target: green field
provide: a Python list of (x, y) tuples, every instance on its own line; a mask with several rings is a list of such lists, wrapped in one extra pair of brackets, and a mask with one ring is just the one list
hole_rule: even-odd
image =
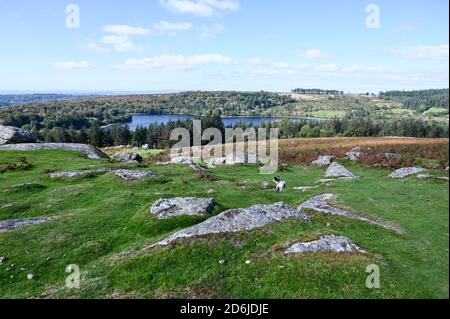
[[(79, 153), (59, 151), (37, 151), (33, 152), (0, 152), (0, 164), (18, 163), (23, 156), (32, 167), (0, 173), (0, 220), (41, 216), (59, 216), (57, 220), (0, 234), (0, 255), (8, 258), (6, 263), (0, 266), (0, 298), (112, 298), (230, 297), (235, 298), (448, 298), (449, 266), (448, 210), (449, 204), (448, 182), (439, 180), (420, 180), (413, 176), (401, 181), (387, 178), (389, 170), (365, 167), (344, 161), (345, 165), (362, 178), (351, 181), (338, 181), (301, 193), (292, 187), (313, 185), (323, 175), (325, 168), (289, 166), (280, 173), (289, 187), (283, 194), (259, 187), (260, 181), (271, 181), (271, 176), (260, 175), (257, 167), (250, 165), (226, 166), (210, 170), (216, 177), (216, 181), (204, 181), (188, 167), (175, 165), (141, 167), (158, 173), (160, 177), (136, 182), (124, 182), (112, 174), (88, 176), (67, 180), (52, 180), (47, 175), (49, 171), (116, 166), (114, 162), (107, 160), (89, 160)], [(401, 234), (359, 221), (321, 214), (311, 214), (311, 222), (285, 220), (254, 231), (212, 236), (181, 242), (176, 246), (118, 257), (120, 253), (148, 245), (176, 231), (201, 222), (206, 218), (184, 216), (165, 220), (157, 220), (148, 211), (155, 199), (179, 196), (214, 197), (217, 202), (213, 215), (228, 209), (283, 201), (295, 207), (310, 197), (327, 192), (338, 194), (338, 205), (402, 226), (406, 233)], [(344, 254), (312, 253), (296, 256), (285, 256), (280, 248), (284, 244), (318, 237), (323, 234), (345, 235), (363, 247), (367, 254)], [(66, 266), (70, 264), (79, 264), (82, 278), (80, 289), (65, 289)], [(374, 263), (380, 267), (381, 289), (366, 289), (366, 266)], [(11, 187), (23, 183), (38, 183), (41, 187), (20, 189)], [(12, 263), (17, 264), (12, 271), (5, 271)], [(218, 264), (221, 259), (229, 261), (226, 266)], [(35, 274), (32, 280), (27, 279), (28, 272)], [(442, 171), (429, 171), (442, 176)]]
[(310, 113), (310, 114), (312, 117), (321, 118), (341, 118), (345, 117), (346, 113), (345, 111), (328, 111), (322, 110), (324, 111), (315, 111)]

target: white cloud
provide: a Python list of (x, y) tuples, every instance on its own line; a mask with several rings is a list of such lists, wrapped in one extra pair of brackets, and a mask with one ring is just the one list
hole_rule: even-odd
[(111, 49), (106, 47), (103, 47), (99, 45), (94, 41), (92, 40), (88, 40), (85, 44), (81, 45), (81, 48), (85, 50), (97, 53), (107, 53), (111, 52)]
[(52, 64), (54, 68), (61, 69), (85, 69), (94, 68), (95, 66), (90, 64), (87, 62), (83, 60), (79, 61), (61, 61), (55, 62)]
[(144, 50), (143, 48), (137, 45), (131, 41), (127, 35), (108, 35), (102, 37), (101, 42), (104, 44), (112, 45), (116, 52), (143, 52)]
[(185, 31), (190, 30), (194, 27), (191, 23), (187, 22), (173, 23), (162, 20), (154, 25), (154, 29), (158, 30), (159, 31)]
[(317, 49), (311, 49), (304, 52), (299, 53), (299, 56), (302, 57), (310, 59), (326, 58), (330, 55)]
[(248, 60), (248, 63), (254, 65), (264, 65), (270, 63), (267, 59), (262, 58), (258, 57), (253, 57)]
[(449, 59), (449, 44), (441, 44), (443, 45), (431, 46), (421, 46), (411, 47), (395, 48), (390, 51), (395, 55), (403, 58), (414, 59)]
[(211, 38), (215, 36), (215, 34), (219, 33), (225, 30), (225, 28), (222, 24), (216, 23), (210, 26), (204, 26), (200, 28), (199, 27), (200, 34), (200, 38), (205, 39)]
[(314, 68), (319, 71), (329, 72), (333, 72), (339, 70), (339, 67), (337, 65), (333, 64), (326, 64), (324, 65), (320, 65)]
[(125, 35), (129, 36), (134, 35), (140, 35), (142, 36), (150, 34), (151, 32), (150, 30), (145, 28), (126, 25), (106, 25), (103, 29), (104, 32), (117, 34), (118, 35)]
[(176, 70), (181, 70), (190, 69), (196, 66), (206, 64), (232, 64), (232, 59), (218, 54), (204, 54), (202, 55), (185, 56), (181, 55), (163, 55), (149, 58), (137, 59), (127, 59), (124, 64), (117, 67), (121, 69), (133, 69), (144, 70), (153, 69)]
[(239, 2), (235, 0), (160, 0), (160, 2), (164, 7), (172, 12), (182, 14), (191, 14), (199, 16), (208, 17), (213, 15), (221, 11), (234, 11), (240, 8)]

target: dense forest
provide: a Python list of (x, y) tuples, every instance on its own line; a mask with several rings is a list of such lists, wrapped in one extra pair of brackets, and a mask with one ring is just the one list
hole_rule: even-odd
[[(41, 141), (89, 143), (96, 146), (107, 146), (129, 144), (137, 146), (148, 144), (156, 148), (163, 148), (171, 145), (169, 138), (171, 130), (176, 127), (184, 127), (191, 129), (192, 121), (154, 125), (131, 132), (126, 126), (118, 124), (130, 122), (132, 113), (163, 114), (190, 114), (202, 117), (202, 123), (208, 127), (217, 127), (223, 130), (222, 116), (294, 115), (298, 109), (312, 111), (319, 107), (324, 112), (344, 112), (343, 118), (333, 118), (313, 125), (306, 121), (295, 119), (264, 123), (264, 127), (276, 126), (280, 128), (280, 138), (297, 137), (362, 136), (448, 137), (448, 120), (437, 118), (402, 113), (398, 115), (367, 98), (343, 95), (310, 101), (296, 100), (289, 95), (264, 92), (183, 92), (185, 93), (123, 96), (92, 97), (83, 99), (32, 103), (0, 108), (0, 124), (21, 127), (33, 131)], [(382, 92), (380, 101), (397, 101), (395, 105), (405, 104), (409, 109), (422, 108), (448, 111), (448, 89), (443, 90), (405, 91)], [(110, 126), (108, 130), (102, 129), (102, 125), (117, 124)], [(247, 124), (242, 123), (237, 126), (247, 128)]]
[(43, 103), (34, 103), (23, 105), (18, 105), (0, 110), (0, 124), (21, 127), (25, 125), (39, 129), (56, 127), (80, 129), (84, 127), (89, 127), (94, 118), (101, 125), (129, 122), (131, 118), (131, 114), (136, 113), (159, 114), (183, 114), (202, 115), (206, 116), (216, 114), (229, 116), (242, 115), (255, 116), (261, 114), (261, 111), (278, 106), (287, 105), (296, 101), (288, 96), (265, 92), (186, 92), (182, 93), (105, 97), (101, 97), (78, 100)]
[(431, 89), (429, 90), (405, 91), (394, 91), (380, 92), (380, 98), (387, 100), (391, 100), (401, 102), (405, 108), (416, 110), (419, 110), (420, 112), (424, 112), (432, 108), (436, 108), (449, 109), (449, 89)]

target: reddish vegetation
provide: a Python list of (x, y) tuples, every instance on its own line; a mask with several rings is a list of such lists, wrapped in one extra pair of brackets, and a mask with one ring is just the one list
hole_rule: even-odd
[[(367, 149), (360, 157), (360, 163), (372, 166), (381, 166), (391, 168), (395, 168), (415, 165), (422, 159), (429, 159), (441, 161), (443, 165), (448, 163), (449, 155), (449, 139), (443, 139), (396, 138), (341, 138), (337, 137), (335, 138), (309, 138), (282, 140), (279, 143), (279, 154), (280, 162), (295, 164), (309, 164), (322, 155), (333, 155), (339, 157), (345, 157), (345, 153), (355, 147), (359, 146)], [(398, 154), (399, 156), (387, 160), (383, 154), (390, 153)]]

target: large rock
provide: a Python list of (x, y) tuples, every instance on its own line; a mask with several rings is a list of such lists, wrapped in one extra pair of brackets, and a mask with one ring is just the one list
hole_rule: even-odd
[(143, 159), (142, 158), (139, 154), (132, 152), (120, 152), (122, 153), (118, 153), (112, 156), (112, 158), (118, 161), (123, 162), (129, 164), (134, 164), (141, 163)]
[(155, 177), (158, 175), (155, 173), (150, 171), (132, 170), (119, 169), (119, 170), (114, 171), (114, 174), (118, 176), (124, 180), (137, 180), (151, 177)]
[(33, 143), (36, 141), (36, 137), (33, 133), (16, 127), (0, 125), (0, 145), (5, 144), (28, 143)]
[(153, 204), (149, 211), (159, 219), (164, 219), (176, 216), (185, 215), (193, 215), (202, 216), (206, 215), (211, 212), (213, 208), (215, 203), (213, 198), (205, 198), (183, 197), (176, 197), (178, 198), (164, 199), (160, 199)]
[(408, 177), (408, 176), (417, 174), (423, 171), (425, 171), (425, 168), (419, 167), (408, 167), (404, 168), (401, 168), (396, 170), (389, 175), (390, 178), (394, 178), (401, 179)]
[(347, 218), (354, 219), (366, 222), (392, 230), (400, 233), (403, 232), (400, 228), (378, 220), (368, 218), (360, 215), (351, 211), (340, 208), (335, 207), (330, 204), (336, 200), (336, 196), (333, 194), (325, 194), (321, 195), (315, 196), (305, 202), (299, 205), (297, 208), (300, 212), (307, 213), (308, 210), (346, 217)]
[(357, 161), (361, 155), (366, 149), (365, 149), (361, 147), (356, 147), (350, 150), (350, 151), (346, 153), (346, 159), (350, 160), (351, 161)]
[(29, 225), (39, 224), (42, 223), (56, 219), (56, 217), (42, 217), (40, 218), (20, 219), (8, 220), (0, 221), (0, 233), (9, 231), (18, 228), (23, 227)]
[(177, 232), (162, 240), (146, 248), (151, 248), (157, 246), (164, 246), (174, 242), (181, 238), (187, 238), (210, 234), (227, 233), (242, 231), (247, 231), (260, 228), (270, 223), (287, 218), (293, 218), (308, 219), (306, 214), (291, 207), (282, 202), (269, 205), (256, 205), (248, 208), (230, 209), (199, 224)]
[(86, 175), (91, 174), (95, 174), (106, 173), (110, 171), (111, 171), (111, 169), (105, 168), (100, 168), (102, 169), (84, 170), (80, 170), (65, 172), (55, 172), (48, 175), (52, 178), (72, 178)]
[(334, 252), (338, 253), (357, 252), (363, 253), (364, 250), (347, 237), (341, 236), (328, 235), (322, 237), (318, 240), (314, 241), (297, 243), (293, 245), (285, 251), (285, 254), (298, 254), (308, 252)]
[(356, 177), (356, 176), (342, 165), (336, 162), (333, 162), (328, 168), (325, 174), (325, 177), (347, 177), (352, 178)]
[(321, 156), (316, 160), (312, 162), (312, 165), (319, 166), (327, 166), (331, 164), (335, 158), (335, 156), (325, 155), (326, 156)]
[(108, 158), (108, 156), (96, 148), (84, 144), (68, 143), (27, 143), (23, 144), (13, 144), (0, 146), (0, 151), (9, 150), (25, 151), (48, 150), (56, 149), (81, 152), (91, 159), (99, 159)]

